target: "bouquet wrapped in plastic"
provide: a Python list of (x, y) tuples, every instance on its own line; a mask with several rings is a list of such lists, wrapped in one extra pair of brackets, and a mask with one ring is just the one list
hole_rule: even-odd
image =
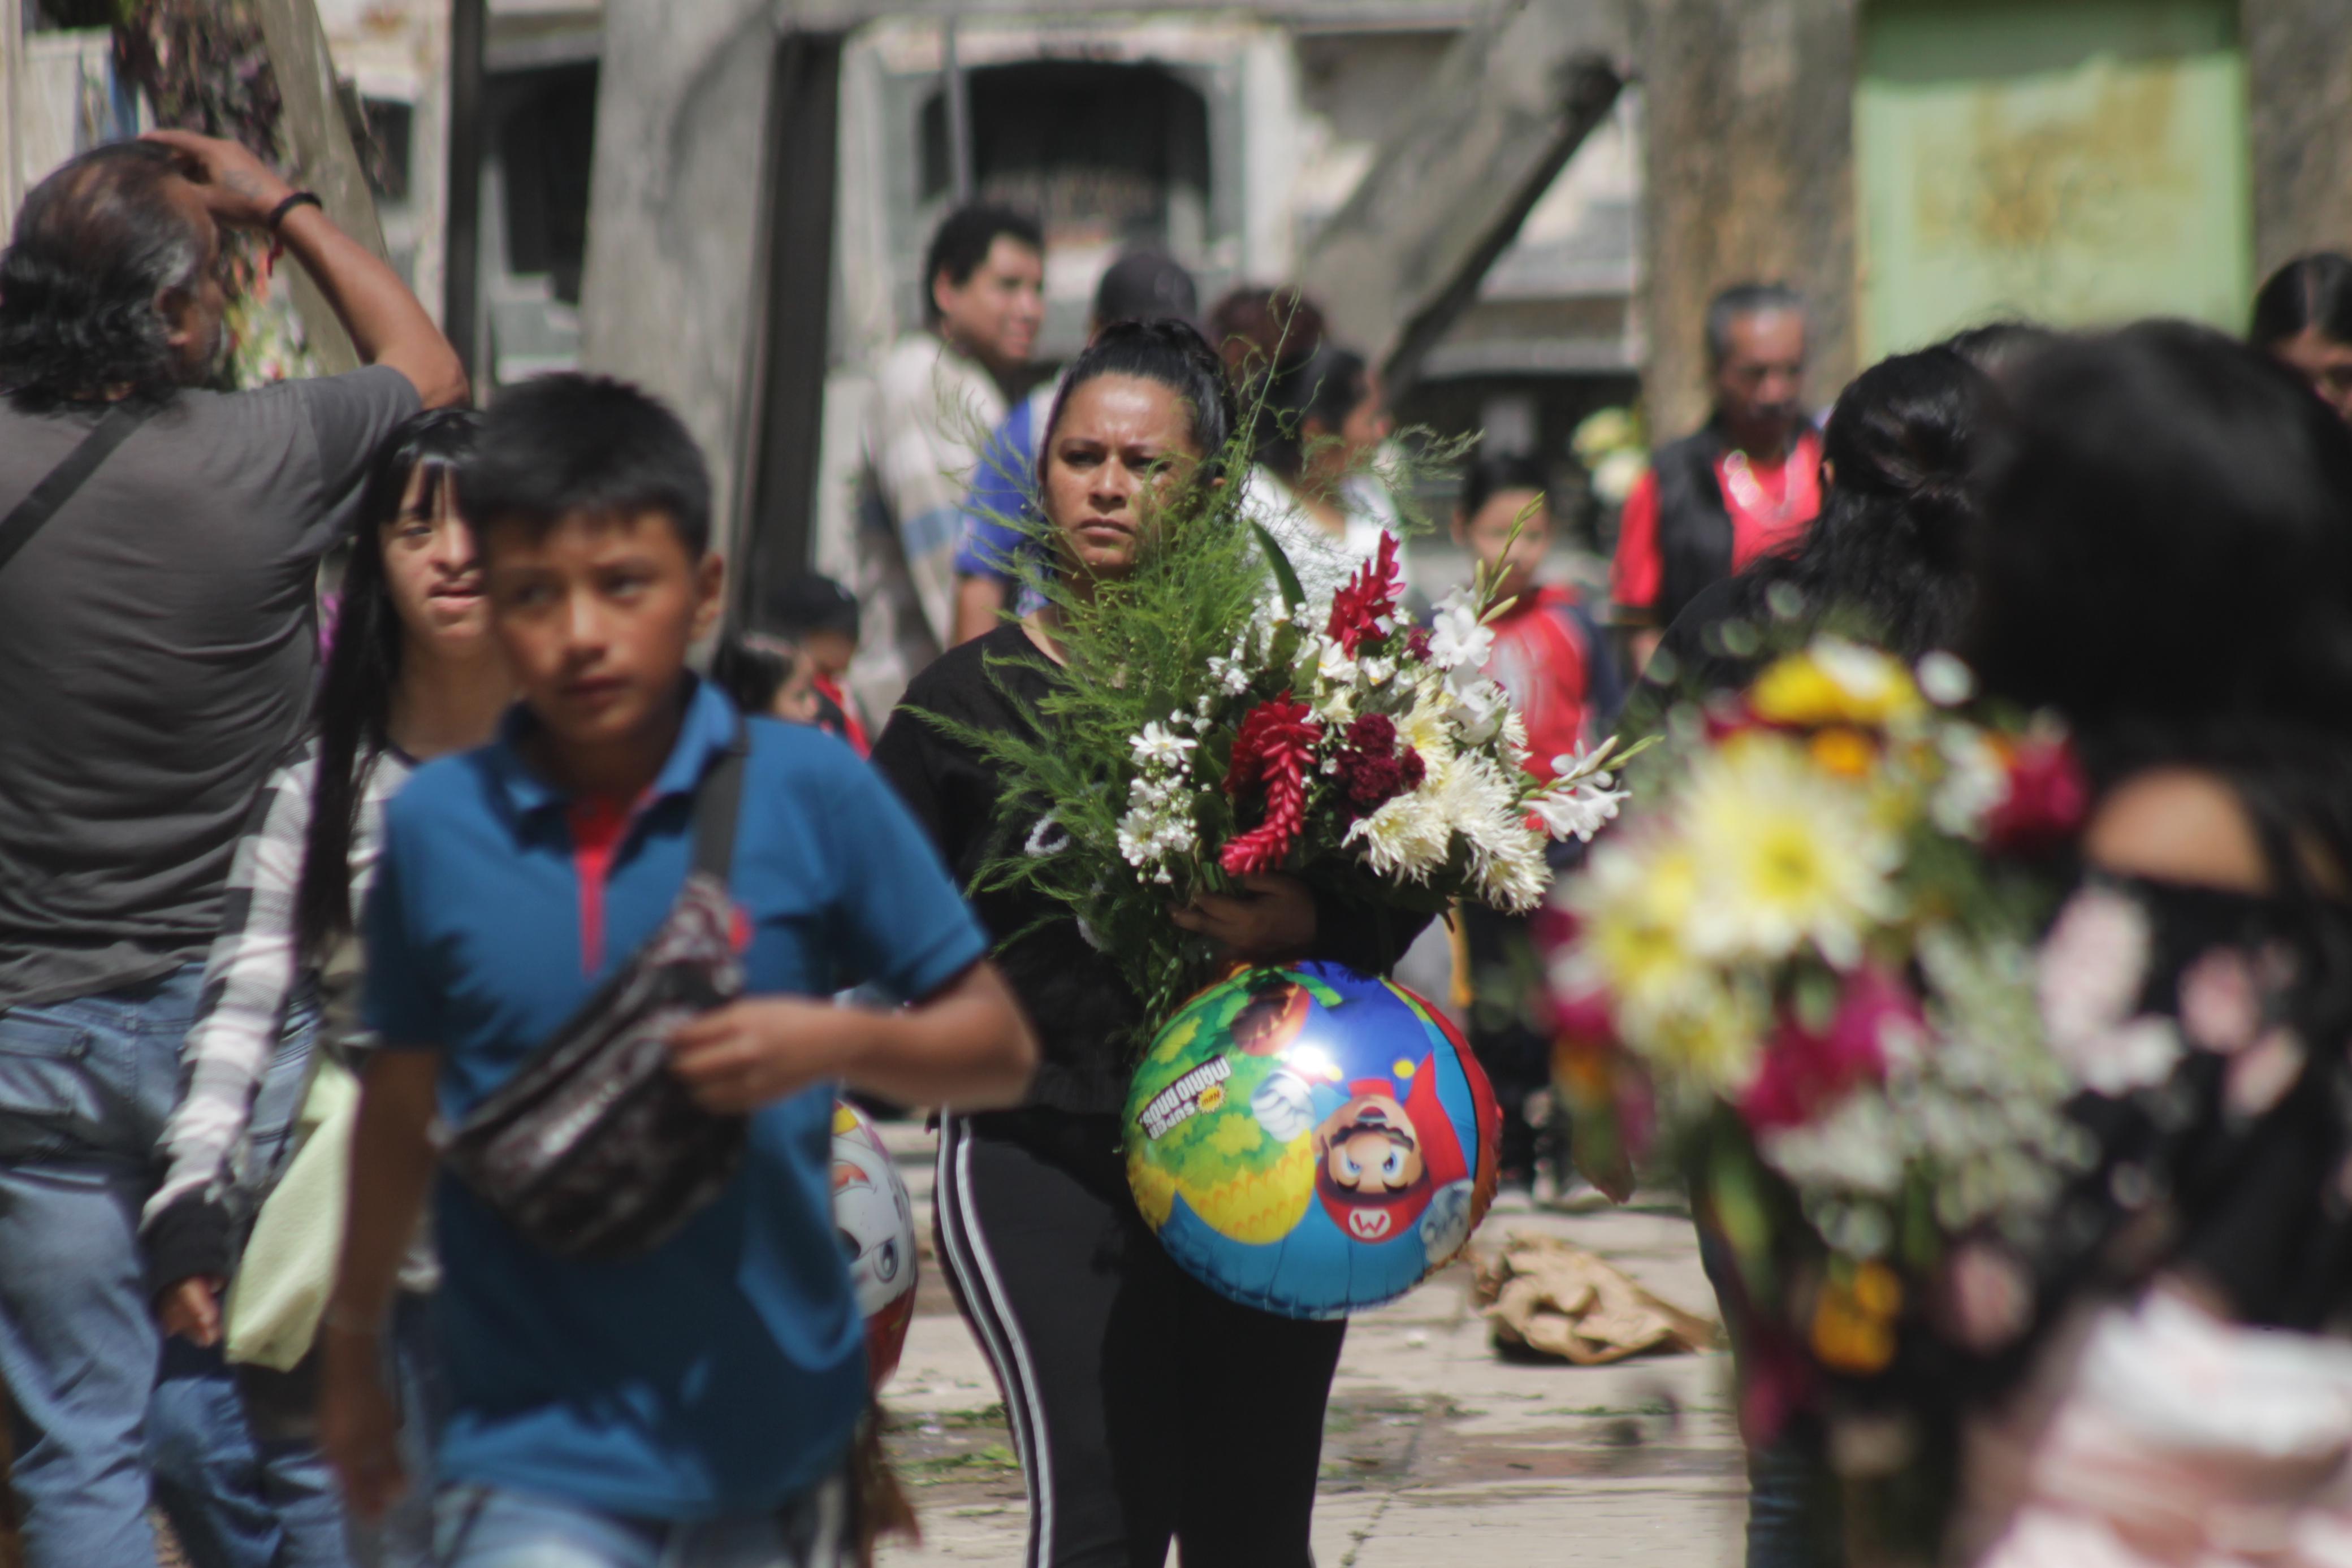
[(2036, 943), (2059, 891), (2047, 852), (2070, 841), (2087, 796), (2063, 734), (2046, 721), (1990, 724), (1962, 711), (1969, 673), (1948, 655), (1930, 655), (1918, 670), (1853, 643), (1825, 637), (1769, 664), (1744, 695), (1675, 711), (1636, 801), (1545, 919), (1557, 1023), (1556, 1077), (1573, 1117), (1580, 1165), (1621, 1197), (1633, 1162), (1668, 1148), (1693, 1176), (1702, 1220), (1728, 1253), (1732, 1313), (1744, 1321), (1742, 1415), (1752, 1439), (1766, 1439), (1798, 1407), (1829, 1417), (1832, 1455), (1850, 1476), (1921, 1469), (1922, 1389), (1951, 1387), (1946, 1356), (2013, 1334), (2032, 1301), (2022, 1268), (2061, 1186), (2094, 1152), (2065, 1106), (2082, 1084), (2048, 1040), (2037, 1000)]
[[(971, 732), (962, 737), (994, 761), (1008, 790), (1050, 810), (1055, 853), (1009, 853), (982, 873), (982, 885), (1028, 885), (1069, 909), (1136, 990), (1150, 1029), (1215, 974), (1214, 951), (1169, 920), (1170, 906), (1255, 873), (1284, 872), (1363, 904), (1429, 913), (1465, 897), (1520, 914), (1539, 906), (1550, 885), (1547, 841), (1590, 835), (1615, 813), (1609, 746), (1559, 762), (1550, 780), (1528, 771), (1526, 731), (1501, 688), (1481, 672), (1494, 638), (1486, 623), (1503, 609), (1484, 580), (1448, 600), (1426, 630), (1401, 613), (1404, 583), (1392, 537), (1350, 576), (1334, 574), (1303, 529), (1279, 538), (1234, 490), (1200, 486), (1151, 518), (1128, 575), (1075, 588), (1040, 570), (1030, 585), (1050, 601), (1066, 666), (1024, 733)], [(1301, 579), (1337, 585), (1311, 595)]]

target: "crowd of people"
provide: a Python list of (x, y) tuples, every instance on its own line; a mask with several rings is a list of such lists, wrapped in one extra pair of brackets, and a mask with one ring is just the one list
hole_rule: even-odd
[[(1104, 272), (1082, 351), (1033, 389), (1045, 246), (1032, 219), (984, 204), (949, 215), (925, 256), (926, 322), (882, 356), (865, 420), (856, 581), (794, 577), (729, 627), (704, 456), (669, 409), (625, 383), (565, 373), (511, 386), (476, 413), (457, 357), (398, 277), (279, 176), (232, 143), (171, 131), (78, 155), (26, 198), (0, 272), (0, 1332), (15, 1523), (31, 1568), (150, 1568), (155, 1509), (194, 1568), (818, 1568), (859, 1560), (890, 1510), (858, 1317), (837, 1248), (825, 1149), (835, 1091), (939, 1108), (939, 1256), (1003, 1390), (1028, 1490), (1032, 1563), (1307, 1563), (1325, 1409), (1346, 1329), (1238, 1306), (1174, 1266), (1139, 1215), (1119, 1154), (1133, 997), (1066, 909), (975, 878), (1013, 847), (1050, 855), (1052, 821), (1005, 791), (981, 740), (1033, 723), (1062, 663), (1048, 583), (1081, 596), (1130, 570), (1171, 487), (1229, 483), (1309, 580), (1341, 581), (1405, 526), (1375, 462), (1392, 433), (1378, 373), (1293, 289), (1242, 288), (1207, 308), (1174, 259), (1139, 249)], [(1972, 1399), (1957, 1551), (2006, 1564), (2200, 1561), (2256, 1524), (2320, 1563), (2347, 1526), (2334, 1487), (2352, 1426), (2334, 1406), (2295, 1429), (2205, 1369), (2257, 1364), (2345, 1390), (2352, 903), (2352, 260), (2314, 255), (2263, 287), (2248, 343), (2174, 322), (2080, 337), (2006, 322), (1874, 364), (1811, 417), (1803, 302), (1773, 284), (1727, 289), (1704, 322), (1715, 406), (1701, 430), (1663, 446), (1622, 509), (1604, 602), (1553, 570), (1555, 476), (1522, 455), (1478, 455), (1460, 476), (1452, 538), (1502, 591), (1486, 668), (1513, 698), (1538, 771), (1696, 693), (1738, 691), (1775, 647), (1825, 628), (1903, 655), (1960, 654), (1991, 696), (2060, 713), (2076, 734), (2093, 786), (2079, 877), (2136, 912), (2104, 984), (2190, 1041), (2155, 1094), (2082, 1106), (2101, 1156), (2031, 1271), (2004, 1380)], [(744, 1119), (689, 1217), (624, 1260), (545, 1243), (488, 1177), (435, 1178), (442, 1149), (505, 1113), (543, 1041), (594, 1038), (665, 964), (730, 977), (665, 1037), (660, 1115)], [(266, 234), (316, 281), (365, 366), (250, 392), (218, 391), (224, 232)], [(1499, 1093), (1505, 1184), (1535, 1184), (1550, 1048), (1522, 921), (1461, 913), (1472, 1043)], [(1386, 973), (1425, 925), (1273, 872), (1168, 913), (1240, 963), (1315, 956)], [(1801, 1420), (1752, 1453), (1751, 1563), (1837, 1562), (1833, 1467)], [(2135, 1375), (2200, 1390), (2201, 1471), (2110, 1416), (2126, 1342), (2155, 1346)]]

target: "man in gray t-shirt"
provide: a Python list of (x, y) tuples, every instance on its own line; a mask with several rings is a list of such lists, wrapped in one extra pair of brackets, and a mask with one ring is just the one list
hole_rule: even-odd
[[(13, 1475), (29, 1568), (152, 1568), (142, 1427), (160, 1348), (136, 1249), (135, 1222), (176, 1072), (239, 827), (272, 760), (302, 722), (315, 659), (314, 576), (386, 434), (420, 407), (461, 402), (466, 380), (455, 354), (398, 277), (257, 160), (233, 143), (167, 132), (79, 155), (26, 197), (0, 270), (0, 511), (12, 510), (120, 402), (152, 412), (0, 570), (0, 1358), (21, 1437)], [(317, 282), (369, 365), (349, 375), (241, 393), (201, 391), (219, 358), (221, 226), (268, 228)]]

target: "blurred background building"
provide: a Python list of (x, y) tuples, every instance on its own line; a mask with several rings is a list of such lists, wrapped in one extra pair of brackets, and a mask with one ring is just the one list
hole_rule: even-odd
[[(796, 570), (843, 528), (865, 365), (875, 350), (919, 319), (920, 255), (932, 225), (963, 191), (1034, 210), (1048, 232), (1049, 358), (1073, 350), (1098, 272), (1127, 244), (1161, 245), (1196, 270), (1206, 299), (1236, 281), (1300, 281), (1313, 293), (1335, 222), (1365, 229), (1359, 249), (1432, 244), (1412, 215), (1349, 208), (1375, 168), (1420, 156), (1413, 123), (1494, 87), (1444, 62), (1530, 3), (1562, 16), (1559, 93), (1609, 77), (1566, 162), (1503, 214), (1510, 226), (1424, 314), (1425, 333), (1364, 345), (1399, 357), (1401, 418), (1547, 458), (1575, 488), (1569, 434), (1593, 410), (1640, 401), (1654, 435), (1676, 434), (1704, 413), (1699, 313), (1716, 287), (1747, 277), (1782, 277), (1803, 289), (1816, 314), (1814, 398), (1826, 401), (1859, 363), (1973, 322), (2014, 314), (2074, 324), (2163, 311), (2236, 329), (2258, 277), (2301, 249), (2352, 244), (2352, 6), (2344, 0), (1283, 0), (1217, 7), (1183, 0), (1114, 15), (1076, 0), (895, 5), (862, 0), (315, 0), (394, 261), (462, 331), (481, 388), (585, 360), (642, 379), (676, 401), (714, 455), (730, 519), (762, 571)], [(145, 123), (114, 68), (107, 0), (0, 0), (5, 205), (62, 156)]]

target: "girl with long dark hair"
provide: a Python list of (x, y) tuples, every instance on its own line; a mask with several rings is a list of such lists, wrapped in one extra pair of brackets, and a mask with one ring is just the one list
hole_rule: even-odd
[[(1160, 1568), (1173, 1539), (1186, 1561), (1234, 1568), (1306, 1568), (1325, 1406), (1345, 1323), (1291, 1321), (1233, 1303), (1180, 1270), (1146, 1226), (1129, 1192), (1119, 1147), (1137, 999), (1066, 910), (1026, 890), (981, 891), (973, 906), (1001, 946), (997, 958), (1035, 1024), (1044, 1057), (1026, 1104), (1016, 1111), (941, 1118), (937, 1205), (941, 1259), (1003, 1389), (1029, 1490), (1032, 1568), (1080, 1564)], [(1164, 321), (1110, 326), (1071, 365), (1040, 444), (1039, 491), (1067, 586), (1080, 595), (1132, 570), (1144, 513), (1181, 486), (1224, 483), (1220, 464), (1235, 426), (1234, 402), (1217, 356), (1190, 326)], [(1053, 822), (1005, 795), (993, 767), (932, 721), (997, 729), (1019, 727), (1057, 680), (1056, 612), (1049, 606), (950, 651), (913, 684), (873, 754), (964, 883), (1008, 851), (1055, 853)], [(1206, 895), (1170, 917), (1248, 963), (1317, 956), (1381, 972), (1414, 933), (1316, 893), (1287, 875), (1246, 877), (1234, 896)]]
[(2316, 252), (2296, 257), (2284, 265), (2264, 283), (2255, 298), (2248, 340), (2294, 370), (2343, 418), (2352, 422), (2352, 257), (2335, 252)]
[(1761, 556), (1740, 573), (1705, 589), (1670, 626), (1647, 672), (1636, 704), (1646, 707), (1665, 691), (1742, 686), (1772, 652), (1820, 627), (1828, 626), (1910, 658), (1953, 644), (1964, 626), (1971, 592), (1969, 573), (1971, 532), (1978, 521), (1982, 445), (1998, 415), (2000, 395), (1992, 381), (1956, 350), (1938, 347), (1887, 359), (1864, 371), (1841, 393), (1823, 431), (1823, 505), (1819, 517), (1793, 546)]
[(2097, 1156), (2051, 1218), (2042, 1249), (1977, 1256), (1942, 1310), (1972, 1349), (2024, 1356), (2035, 1375), (1978, 1428), (1968, 1480), (1969, 1542), (1997, 1564), (2323, 1560), (2352, 1520), (2335, 1481), (2352, 1427), (2352, 433), (2270, 357), (2198, 326), (2152, 322), (2045, 354), (2020, 378), (2014, 446), (1989, 493), (1971, 654), (1990, 695), (2061, 712), (2077, 737), (2092, 793), (2078, 882), (2042, 944), (2041, 991), (2046, 1036), (2088, 1084), (2075, 1109)]
[[(208, 955), (202, 1004), (184, 1053), (183, 1090), (160, 1146), (164, 1173), (142, 1224), (163, 1327), (203, 1346), (222, 1339), (221, 1290), (234, 1269), (242, 1215), (275, 1172), (236, 1172), (234, 1158), (253, 1121), (255, 1095), (266, 1071), (281, 1075), (288, 1052), (324, 1053), (310, 1072), (349, 1071), (352, 1051), (365, 1048), (354, 1020), (359, 962), (353, 918), (374, 869), (383, 805), (422, 759), (486, 742), (512, 687), (490, 640), (473, 538), (454, 507), (452, 473), (471, 445), (478, 415), (452, 409), (416, 415), (394, 432), (363, 493), (340, 615), (310, 731), (268, 781), (231, 869), (228, 923)], [(364, 1563), (425, 1563), (430, 1534), (420, 1510), (387, 1521), (382, 1540), (353, 1531), (357, 1556)], [(402, 1318), (404, 1375), (421, 1371), (422, 1294), (433, 1283), (430, 1252), (420, 1248), (403, 1278), (415, 1293)], [(427, 1455), (421, 1419), (411, 1423), (412, 1448)], [(421, 1377), (408, 1376), (421, 1406)]]

